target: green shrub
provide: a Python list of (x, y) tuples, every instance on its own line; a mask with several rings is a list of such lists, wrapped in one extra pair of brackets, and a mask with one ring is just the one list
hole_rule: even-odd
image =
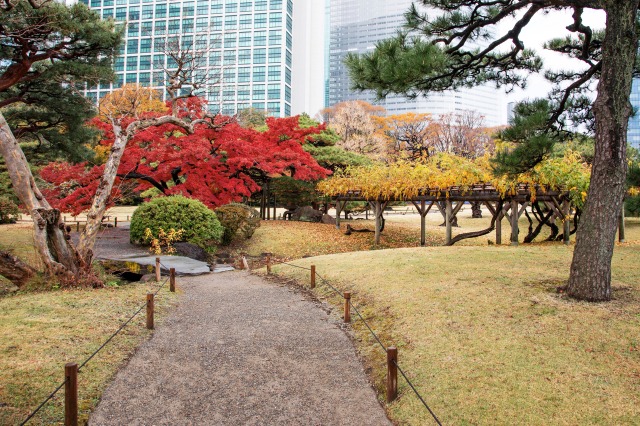
[(18, 206), (10, 199), (8, 197), (0, 196), (0, 224), (15, 223), (20, 212)]
[(223, 229), (215, 213), (199, 201), (180, 196), (171, 196), (153, 199), (139, 207), (132, 216), (131, 221), (130, 238), (131, 242), (141, 244), (145, 243), (145, 231), (148, 227), (156, 238), (161, 228), (166, 229), (184, 230), (181, 241), (186, 241), (197, 245), (209, 251), (215, 250), (215, 244), (221, 240)]
[(222, 239), (222, 245), (229, 245), (237, 235), (246, 239), (251, 238), (256, 228), (260, 227), (260, 219), (258, 211), (246, 205), (237, 203), (232, 203), (216, 208), (216, 214), (225, 230)]
[(625, 201), (625, 208), (626, 212), (625, 212), (627, 216), (636, 216), (634, 217), (640, 216), (640, 196), (634, 196), (627, 198)]

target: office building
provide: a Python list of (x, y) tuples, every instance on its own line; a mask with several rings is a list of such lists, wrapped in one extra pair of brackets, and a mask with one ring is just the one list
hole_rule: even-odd
[(195, 57), (193, 75), (195, 79), (205, 83), (197, 94), (207, 98), (210, 109), (230, 115), (249, 107), (267, 111), (274, 116), (289, 116), (291, 112), (292, 56), (293, 34), (293, 0), (81, 0), (105, 19), (113, 18), (117, 24), (126, 26), (124, 40), (114, 66), (118, 80), (112, 84), (89, 87), (87, 95), (96, 100), (125, 83), (135, 83), (163, 90), (166, 86), (166, 70), (175, 69), (176, 64), (168, 53), (179, 49), (192, 51)]
[(494, 126), (506, 123), (503, 93), (490, 86), (482, 86), (432, 94), (428, 96), (410, 100), (402, 96), (390, 96), (381, 101), (376, 101), (375, 96), (372, 92), (358, 92), (351, 90), (351, 82), (343, 62), (347, 53), (361, 54), (373, 51), (378, 40), (394, 37), (404, 24), (404, 14), (410, 7), (412, 0), (329, 0), (329, 27), (328, 84), (326, 98), (327, 107), (340, 102), (359, 99), (384, 106), (388, 115), (412, 112), (431, 113), (435, 115), (460, 112), (467, 110), (477, 111), (485, 117), (485, 125)]

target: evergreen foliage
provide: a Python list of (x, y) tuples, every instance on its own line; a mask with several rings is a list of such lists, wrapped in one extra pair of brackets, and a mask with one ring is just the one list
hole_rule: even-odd
[(177, 195), (175, 196), (156, 198), (138, 208), (133, 214), (131, 219), (130, 238), (133, 243), (145, 243), (145, 232), (148, 227), (153, 235), (157, 239), (161, 229), (167, 229), (183, 230), (182, 241), (193, 243), (209, 251), (215, 251), (215, 244), (221, 240), (223, 233), (223, 228), (215, 213), (205, 206), (202, 202)]

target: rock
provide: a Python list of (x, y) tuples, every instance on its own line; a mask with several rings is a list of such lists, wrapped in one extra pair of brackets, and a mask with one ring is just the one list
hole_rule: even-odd
[(301, 207), (295, 210), (291, 216), (291, 220), (310, 222), (320, 222), (323, 216), (323, 212), (314, 209), (310, 206), (304, 206), (306, 207)]
[(184, 256), (193, 259), (203, 262), (207, 262), (209, 259), (209, 254), (205, 250), (198, 246), (194, 244), (186, 242), (179, 242), (174, 244), (174, 248), (176, 249), (176, 255)]
[(143, 283), (152, 282), (154, 282), (156, 277), (155, 273), (153, 274), (146, 274), (141, 277), (139, 281)]
[(333, 217), (327, 214), (324, 214), (322, 217), (321, 222), (325, 224), (335, 225), (336, 223), (336, 219)]

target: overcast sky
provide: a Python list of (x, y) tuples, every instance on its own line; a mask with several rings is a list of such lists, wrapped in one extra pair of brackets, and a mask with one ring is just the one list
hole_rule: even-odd
[[(570, 33), (564, 28), (572, 23), (571, 13), (554, 11), (544, 15), (538, 14), (522, 32), (522, 38), (527, 48), (534, 48), (543, 59), (545, 68), (554, 70), (565, 69), (579, 69), (582, 64), (578, 61), (571, 61), (567, 56), (548, 51), (541, 47), (545, 42), (554, 38), (564, 37)], [(525, 98), (542, 97), (550, 90), (551, 86), (541, 75), (530, 75), (528, 81), (527, 88), (523, 90), (518, 89), (507, 95), (508, 101), (518, 101)], [(583, 22), (594, 30), (603, 28), (605, 23), (605, 15), (602, 11), (585, 10), (583, 17)], [(502, 29), (509, 30), (506, 22)]]

